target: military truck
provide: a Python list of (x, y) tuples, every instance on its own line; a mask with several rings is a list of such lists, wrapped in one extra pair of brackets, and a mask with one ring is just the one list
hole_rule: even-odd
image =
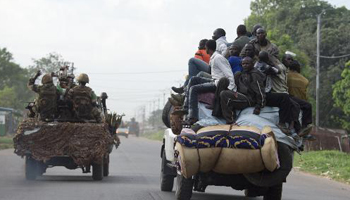
[[(27, 180), (34, 180), (45, 173), (48, 167), (63, 166), (70, 170), (80, 168), (83, 173), (92, 173), (93, 180), (102, 180), (104, 176), (109, 176), (109, 155), (112, 151), (114, 144), (117, 148), (120, 143), (119, 139), (115, 133), (121, 121), (122, 116), (116, 114), (108, 113), (106, 105), (107, 94), (103, 93), (97, 99), (95, 108), (99, 111), (102, 121), (90, 120), (82, 120), (73, 117), (71, 108), (65, 100), (57, 103), (57, 114), (54, 119), (47, 121), (40, 119), (35, 111), (35, 102), (30, 102), (26, 108), (30, 111), (25, 119), (19, 125), (14, 140), (15, 153), (25, 159), (25, 176)], [(65, 67), (60, 70), (66, 72), (68, 68)], [(66, 76), (68, 73), (60, 73)]]

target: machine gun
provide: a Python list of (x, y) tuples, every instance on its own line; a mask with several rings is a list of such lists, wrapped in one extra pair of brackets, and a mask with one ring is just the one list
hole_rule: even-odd
[(106, 99), (108, 99), (108, 96), (106, 92), (102, 92), (100, 97), (101, 99), (102, 106), (104, 114), (106, 115), (107, 113)]

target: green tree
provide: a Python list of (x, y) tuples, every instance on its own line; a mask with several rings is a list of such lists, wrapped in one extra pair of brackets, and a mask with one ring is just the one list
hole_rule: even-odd
[(340, 108), (343, 113), (344, 113), (346, 117), (344, 118), (336, 118), (342, 125), (344, 129), (350, 130), (350, 67), (350, 61), (346, 64), (345, 68), (341, 74), (342, 79), (336, 82), (333, 86), (333, 97), (335, 104), (336, 107)]
[(158, 129), (159, 129), (159, 128), (164, 126), (161, 118), (162, 114), (162, 110), (160, 109), (153, 111), (152, 112), (147, 121), (149, 125), (151, 125), (153, 128)]
[(15, 88), (10, 88), (6, 86), (1, 90), (0, 91), (0, 103), (1, 107), (14, 107), (14, 103), (16, 100), (16, 93), (14, 89)]
[(47, 73), (56, 72), (63, 66), (67, 63), (60, 54), (56, 53), (49, 53), (47, 56), (39, 59), (33, 59), (33, 62), (34, 64), (28, 67), (30, 72), (30, 76), (34, 76), (38, 70), (41, 70), (43, 74)]
[[(350, 31), (350, 11), (344, 7), (336, 8), (325, 1), (319, 0), (254, 0), (251, 4), (251, 14), (245, 21), (246, 27), (252, 27), (256, 24), (261, 24), (267, 29), (269, 39), (279, 46), (281, 54), (286, 50), (294, 51), (298, 55), (297, 59), (303, 64), (304, 70), (302, 71), (303, 75), (309, 78), (311, 82), (309, 88), (310, 101), (314, 103), (315, 95), (316, 39), (317, 23), (317, 15), (325, 11), (322, 15), (321, 40), (321, 45), (320, 49), (321, 55), (329, 56), (349, 54), (350, 50), (350, 40), (347, 39)], [(338, 118), (342, 118), (344, 114), (335, 107), (333, 99), (329, 98), (329, 94), (332, 90), (332, 85), (341, 78), (340, 75), (347, 59), (325, 59), (321, 59), (320, 74), (320, 126), (335, 127), (340, 126)]]
[(33, 98), (33, 94), (27, 89), (26, 85), (28, 78), (28, 70), (22, 68), (17, 64), (13, 62), (13, 58), (12, 53), (8, 52), (6, 48), (0, 48), (0, 106), (15, 108), (16, 109), (23, 110), (25, 106), (25, 103)]

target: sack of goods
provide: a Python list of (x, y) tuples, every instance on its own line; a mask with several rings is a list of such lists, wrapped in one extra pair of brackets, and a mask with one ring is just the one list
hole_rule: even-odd
[(80, 123), (58, 122), (46, 123), (48, 122), (37, 121), (34, 119), (26, 119), (19, 125), (16, 136), (14, 138), (14, 143), (15, 153), (20, 156), (24, 156), (29, 152), (34, 159), (36, 160), (45, 162), (51, 158), (58, 156), (70, 156), (78, 166), (88, 166), (93, 162), (98, 164), (102, 162), (103, 156), (109, 152), (109, 149), (113, 143), (113, 138), (108, 129), (108, 125), (104, 123)]
[(279, 163), (277, 151), (277, 143), (271, 128), (266, 126), (261, 130), (255, 127), (247, 126), (218, 125), (216, 126), (209, 126), (201, 129), (196, 133), (190, 129), (183, 129), (180, 135), (176, 137), (176, 142), (175, 147), (178, 167), (184, 177), (188, 178), (200, 172), (205, 173), (211, 171), (223, 174), (244, 174), (260, 172), (266, 169), (272, 172), (279, 167)]

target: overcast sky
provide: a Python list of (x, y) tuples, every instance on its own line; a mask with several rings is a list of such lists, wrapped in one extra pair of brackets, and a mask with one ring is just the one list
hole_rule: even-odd
[[(108, 105), (111, 110), (120, 113), (125, 113), (127, 118), (132, 118), (135, 114), (140, 114), (142, 106), (146, 106), (146, 112), (158, 107), (158, 99), (161, 108), (163, 104), (163, 97), (167, 98), (170, 93), (170, 87), (179, 85), (183, 80), (187, 70), (187, 62), (197, 49), (199, 40), (205, 38), (210, 38), (216, 28), (221, 27), (226, 30), (228, 41), (233, 41), (236, 36), (235, 29), (250, 13), (249, 0), (122, 0), (0, 0), (0, 48), (6, 47), (14, 56), (15, 61), (23, 67), (31, 65), (33, 58), (38, 59), (45, 56), (51, 52), (56, 52), (62, 55), (65, 60), (73, 62), (78, 69), (77, 73), (84, 72), (90, 75), (90, 85), (98, 95), (104, 91), (108, 93), (109, 98)], [(330, 0), (332, 5), (350, 7), (350, 0)]]

